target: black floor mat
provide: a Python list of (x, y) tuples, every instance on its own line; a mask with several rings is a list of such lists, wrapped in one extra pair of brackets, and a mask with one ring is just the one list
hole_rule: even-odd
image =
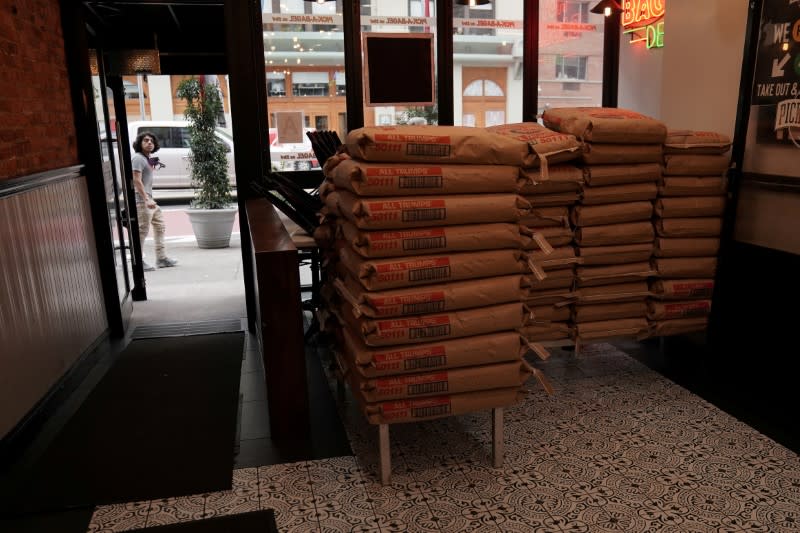
[(194, 321), (190, 322), (161, 324), (143, 325), (136, 327), (131, 334), (131, 339), (156, 338), (192, 335), (201, 335), (244, 331), (244, 327), (242, 319), (230, 319), (224, 320)]
[(111, 503), (153, 499), (231, 489), (241, 365), (244, 345), (244, 333), (219, 334), (136, 340), (130, 343), (90, 395), (38, 459), (14, 477), (17, 481), (3, 487), (0, 509), (4, 513), (36, 512)]
[(4, 533), (84, 533), (88, 530), (93, 511), (92, 507), (76, 509), (54, 513), (46, 513), (37, 515), (5, 519), (0, 518), (0, 530)]
[(246, 513), (212, 518), (204, 520), (146, 528), (138, 531), (154, 533), (272, 533), (278, 533), (273, 510), (269, 510)]

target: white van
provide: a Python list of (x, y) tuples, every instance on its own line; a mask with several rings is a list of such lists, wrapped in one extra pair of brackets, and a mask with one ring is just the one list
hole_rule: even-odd
[(310, 170), (319, 168), (319, 164), (313, 151), (311, 142), (306, 133), (316, 131), (312, 128), (304, 128), (302, 143), (278, 143), (277, 132), (277, 128), (269, 128), (269, 137), (270, 153), (272, 170), (278, 171), (291, 170)]
[[(160, 163), (164, 165), (154, 172), (153, 183), (153, 189), (160, 189), (191, 188), (191, 182), (189, 164), (189, 134), (187, 121), (136, 121), (128, 123), (128, 133), (131, 144), (135, 140), (137, 135), (143, 132), (152, 132), (157, 138), (161, 148), (151, 156), (158, 157)], [(234, 157), (234, 144), (232, 136), (218, 127), (215, 132), (216, 137), (226, 148), (226, 155), (228, 162), (228, 174), (231, 184), (235, 186)]]

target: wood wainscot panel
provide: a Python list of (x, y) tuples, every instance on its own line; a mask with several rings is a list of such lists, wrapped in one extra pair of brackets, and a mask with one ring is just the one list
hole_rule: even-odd
[(0, 198), (0, 324), (0, 437), (4, 436), (34, 408), (72, 367), (78, 359), (107, 329), (107, 323), (85, 176), (75, 174), (62, 179), (42, 176), (38, 187), (30, 184)]

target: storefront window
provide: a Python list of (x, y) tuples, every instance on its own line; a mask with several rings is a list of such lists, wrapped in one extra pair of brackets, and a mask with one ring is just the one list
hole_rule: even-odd
[(268, 96), (273, 97), (277, 97), (286, 96), (286, 73), (282, 71), (280, 72), (275, 71), (273, 72), (267, 72), (267, 78)]
[(454, 52), (453, 75), (454, 97), (454, 120), (456, 125), (483, 127), (522, 119), (522, 60), (523, 38), (523, 2), (492, 2), (485, 5), (475, 6), (453, 5), (453, 48)]
[[(340, 137), (346, 136), (345, 123), (338, 118), (346, 113), (344, 70), (344, 43), (342, 29), (341, 2), (307, 2), (303, 0), (264, 0), (262, 16), (268, 99), (267, 103), (270, 114), (270, 152), (273, 169), (282, 171), (315, 169), (319, 167), (307, 136), (303, 135), (303, 143), (289, 144), (276, 142), (278, 127), (303, 127), (304, 133), (316, 129), (328, 129), (331, 124)], [(293, 113), (296, 121), (276, 120), (277, 113)]]
[(346, 80), (344, 71), (335, 71), (334, 74), (336, 96), (346, 96)]
[(292, 92), (293, 96), (327, 96), (329, 93), (329, 76), (328, 72), (313, 72), (295, 71), (292, 75)]
[(589, 2), (573, 0), (541, 0), (539, 11), (539, 49), (538, 116), (551, 107), (601, 106), (602, 101), (603, 44), (604, 16), (589, 12)]
[(558, 78), (563, 78), (585, 80), (586, 78), (586, 70), (588, 61), (588, 57), (584, 56), (578, 57), (573, 57), (557, 55), (555, 62), (555, 76)]
[[(361, 15), (361, 30), (365, 32), (390, 33), (430, 33), (434, 35), (434, 49), (435, 51), (436, 25), (435, 0), (410, 0), (403, 2), (396, 0), (370, 0), (372, 15)], [(438, 110), (436, 106), (408, 106), (400, 105), (364, 106), (364, 125), (382, 125), (405, 124), (411, 121), (417, 123), (438, 124)], [(436, 59), (434, 56), (434, 77)]]
[(568, 0), (558, 0), (557, 9), (557, 20), (560, 22), (566, 22), (587, 23), (589, 15), (589, 3), (584, 1)]
[[(343, 139), (346, 135), (347, 121), (342, 2), (310, 2), (303, 0), (264, 0), (262, 17), (269, 112), (300, 112), (298, 124), (308, 129), (332, 129)], [(453, 4), (453, 25), (453, 117), (456, 125), (482, 127), (522, 120), (524, 2), (493, 2), (478, 6)], [(604, 17), (590, 12), (592, 2), (580, 0), (539, 0), (538, 115), (549, 107), (600, 106), (602, 98), (603, 40)], [(436, 48), (436, 0), (361, 0), (360, 19), (356, 24), (364, 33), (432, 33)], [(418, 106), (382, 103), (374, 106), (364, 106), (364, 125), (388, 125), (412, 123), (438, 124), (439, 118), (438, 105)], [(273, 153), (290, 160), (283, 147), (272, 145)]]

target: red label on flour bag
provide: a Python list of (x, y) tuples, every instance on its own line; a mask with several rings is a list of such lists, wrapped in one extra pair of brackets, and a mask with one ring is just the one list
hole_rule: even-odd
[(706, 296), (710, 297), (713, 293), (714, 284), (712, 280), (705, 282), (672, 282), (673, 294), (675, 296), (680, 296), (693, 297)]
[(440, 228), (423, 230), (382, 232), (373, 232), (370, 234), (371, 244), (371, 248), (375, 250), (390, 249), (396, 248), (398, 242), (402, 243), (402, 251), (408, 251), (434, 249), (444, 248), (447, 244), (447, 240), (445, 234), (445, 230)]
[(451, 140), (449, 136), (416, 135), (394, 134), (376, 134), (374, 137), (376, 143), (374, 148), (379, 151), (394, 152), (402, 152), (402, 147), (404, 143), (406, 147), (405, 155), (412, 156), (422, 156), (445, 157), (450, 155), (451, 147)]
[(373, 357), (373, 363), (376, 369), (380, 371), (396, 370), (401, 371), (424, 370), (428, 368), (434, 368), (441, 367), (447, 364), (446, 350), (444, 346), (433, 346), (428, 348), (420, 349), (399, 350), (399, 351), (375, 354)]
[(378, 335), (383, 338), (398, 338), (421, 339), (440, 337), (449, 335), (451, 330), (450, 317), (446, 316), (434, 316), (418, 318), (377, 321)]
[(395, 178), (398, 178), (398, 186), (402, 189), (419, 189), (442, 188), (443, 184), (443, 173), (441, 167), (410, 167), (406, 168), (388, 167), (382, 167), (378, 168), (366, 168), (366, 185), (371, 186), (391, 186), (394, 182)]
[(437, 280), (449, 278), (451, 274), (450, 263), (450, 259), (445, 257), (432, 259), (409, 261), (402, 261), (391, 263), (380, 264), (376, 265), (377, 281), (406, 280), (406, 272), (409, 281), (414, 282)]
[(446, 393), (448, 390), (448, 372), (438, 372), (431, 374), (415, 375), (383, 378), (375, 380), (375, 392), (381, 396), (398, 395), (407, 395), (412, 396), (439, 393)]
[(445, 293), (442, 291), (430, 291), (432, 292), (421, 293), (405, 296), (398, 296), (378, 298), (367, 297), (370, 304), (376, 311), (381, 316), (396, 314), (408, 315), (409, 314), (419, 314), (441, 312), (445, 310)]
[(385, 402), (381, 404), (381, 411), (383, 418), (388, 421), (400, 419), (419, 418), (448, 415), (451, 411), (451, 403), (450, 398), (446, 396), (438, 397), (428, 398), (406, 401), (399, 401)]
[(370, 219), (377, 221), (391, 221), (414, 222), (446, 220), (447, 208), (444, 200), (416, 200), (400, 201), (364, 202), (371, 213)]
[(700, 300), (702, 301), (692, 302), (670, 303), (664, 304), (665, 315), (661, 319), (668, 319), (685, 318), (699, 316), (704, 316), (710, 313), (711, 302), (707, 300)]

